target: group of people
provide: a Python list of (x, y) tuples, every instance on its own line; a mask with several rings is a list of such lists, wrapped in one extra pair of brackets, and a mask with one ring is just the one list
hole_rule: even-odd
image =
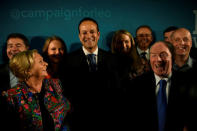
[(196, 124), (197, 120), (196, 103), (197, 105), (197, 81), (190, 75), (195, 75), (197, 70), (196, 61), (195, 48), (192, 48), (192, 39), (191, 34), (187, 28), (169, 27), (163, 32), (164, 40), (154, 42), (154, 34), (151, 28), (147, 25), (143, 25), (137, 28), (135, 38), (126, 30), (119, 30), (114, 33), (111, 44), (111, 52), (108, 52), (98, 47), (98, 43), (100, 36), (99, 26), (96, 20), (88, 17), (82, 19), (79, 23), (78, 28), (79, 38), (82, 44), (81, 48), (71, 53), (67, 53), (66, 43), (59, 36), (54, 36), (47, 38), (43, 47), (43, 51), (40, 55), (36, 49), (30, 50), (28, 39), (23, 34), (17, 33), (13, 33), (8, 36), (6, 42), (6, 52), (9, 62), (0, 66), (0, 75), (2, 80), (2, 84), (0, 90), (0, 99), (2, 120), (1, 125), (2, 129), (13, 130), (42, 130), (46, 131), (55, 130), (73, 131), (84, 130), (119, 130), (123, 131), (130, 130), (137, 130), (142, 131), (146, 130), (155, 131), (190, 131), (197, 130)]

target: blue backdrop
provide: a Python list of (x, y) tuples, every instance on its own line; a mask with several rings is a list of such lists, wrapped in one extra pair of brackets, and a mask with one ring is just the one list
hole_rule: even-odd
[(23, 33), (27, 36), (31, 43), (30, 46), (39, 50), (40, 52), (46, 38), (47, 37), (53, 35), (57, 35), (61, 37), (66, 43), (69, 52), (73, 51), (79, 47), (80, 43), (78, 36), (78, 24), (81, 19), (88, 16), (93, 18), (97, 20), (100, 28), (101, 36), (99, 42), (99, 47), (104, 49), (108, 51), (112, 36), (114, 31), (121, 29), (125, 29), (132, 33), (135, 37), (135, 31), (138, 26), (146, 24), (150, 26), (154, 31), (156, 36), (156, 40), (161, 40), (163, 31), (167, 27), (173, 25), (180, 27), (188, 28), (191, 32), (193, 37), (193, 46), (197, 46), (197, 0), (174, 0), (176, 1), (168, 0), (106, 0), (80, 0), (82, 1), (74, 0), (24, 0), (1, 0), (0, 7), (0, 49), (1, 53), (0, 58), (0, 63), (3, 63), (2, 58), (2, 48), (8, 34), (15, 32)]

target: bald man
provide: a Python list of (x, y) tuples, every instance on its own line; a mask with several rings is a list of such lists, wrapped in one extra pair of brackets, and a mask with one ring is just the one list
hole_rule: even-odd
[[(125, 95), (124, 95), (126, 103), (124, 108), (126, 113), (124, 118), (128, 117), (126, 120), (133, 119), (133, 123), (127, 121), (124, 123), (128, 122), (128, 126), (134, 124), (129, 127), (134, 127), (141, 131), (145, 130), (156, 131), (174, 131), (183, 130), (185, 117), (185, 113), (183, 108), (185, 103), (184, 96), (185, 92), (180, 92), (187, 87), (181, 87), (182, 83), (178, 83), (182, 77), (173, 72), (172, 68), (174, 56), (174, 49), (172, 44), (168, 42), (162, 41), (158, 41), (153, 44), (150, 49), (150, 63), (152, 71), (142, 75), (133, 80), (125, 89)], [(180, 81), (183, 82), (185, 81)]]
[(173, 67), (173, 69), (178, 71), (182, 71), (184, 72), (188, 70), (188, 69), (195, 68), (196, 64), (196, 60), (191, 57), (190, 58), (190, 53), (192, 46), (192, 38), (191, 34), (189, 30), (185, 28), (180, 28), (176, 30), (172, 33), (171, 40), (171, 42), (175, 49), (175, 59)]

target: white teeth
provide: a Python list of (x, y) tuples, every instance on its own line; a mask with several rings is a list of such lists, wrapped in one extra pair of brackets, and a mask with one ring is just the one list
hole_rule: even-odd
[(163, 68), (163, 65), (162, 64), (158, 64), (154, 66), (157, 68)]
[(186, 47), (178, 47), (178, 49), (186, 49)]

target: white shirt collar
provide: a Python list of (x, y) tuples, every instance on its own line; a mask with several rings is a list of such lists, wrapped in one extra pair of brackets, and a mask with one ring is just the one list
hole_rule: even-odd
[(145, 55), (148, 60), (150, 59), (149, 52), (149, 47), (148, 49), (144, 51), (142, 50), (138, 47), (137, 46), (137, 50), (139, 54), (139, 55), (144, 52), (146, 52), (146, 55)]
[(137, 50), (140, 55), (141, 53), (146, 52), (148, 55), (149, 53), (149, 47), (148, 49), (144, 51), (142, 50), (138, 47), (137, 46)]
[(88, 52), (87, 48), (86, 50), (84, 46), (82, 46), (82, 49), (85, 54), (86, 55), (91, 54), (95, 54), (97, 57), (98, 53), (98, 46), (96, 49), (93, 53)]
[(156, 90), (155, 88), (156, 97), (157, 95), (160, 87), (159, 84), (160, 80), (162, 80), (162, 79), (167, 81), (166, 90), (166, 95), (167, 101), (168, 103), (168, 99), (170, 90), (170, 85), (171, 81), (170, 83), (171, 79), (172, 73), (171, 73), (168, 78), (160, 78), (158, 75), (154, 74), (155, 75), (156, 83), (155, 82), (156, 86)]
[(162, 79), (167, 81), (168, 83), (170, 79), (172, 75), (172, 74), (171, 72), (168, 78), (161, 78), (157, 75), (154, 73), (156, 82), (156, 85), (158, 85), (160, 81), (161, 79), (162, 81)]

